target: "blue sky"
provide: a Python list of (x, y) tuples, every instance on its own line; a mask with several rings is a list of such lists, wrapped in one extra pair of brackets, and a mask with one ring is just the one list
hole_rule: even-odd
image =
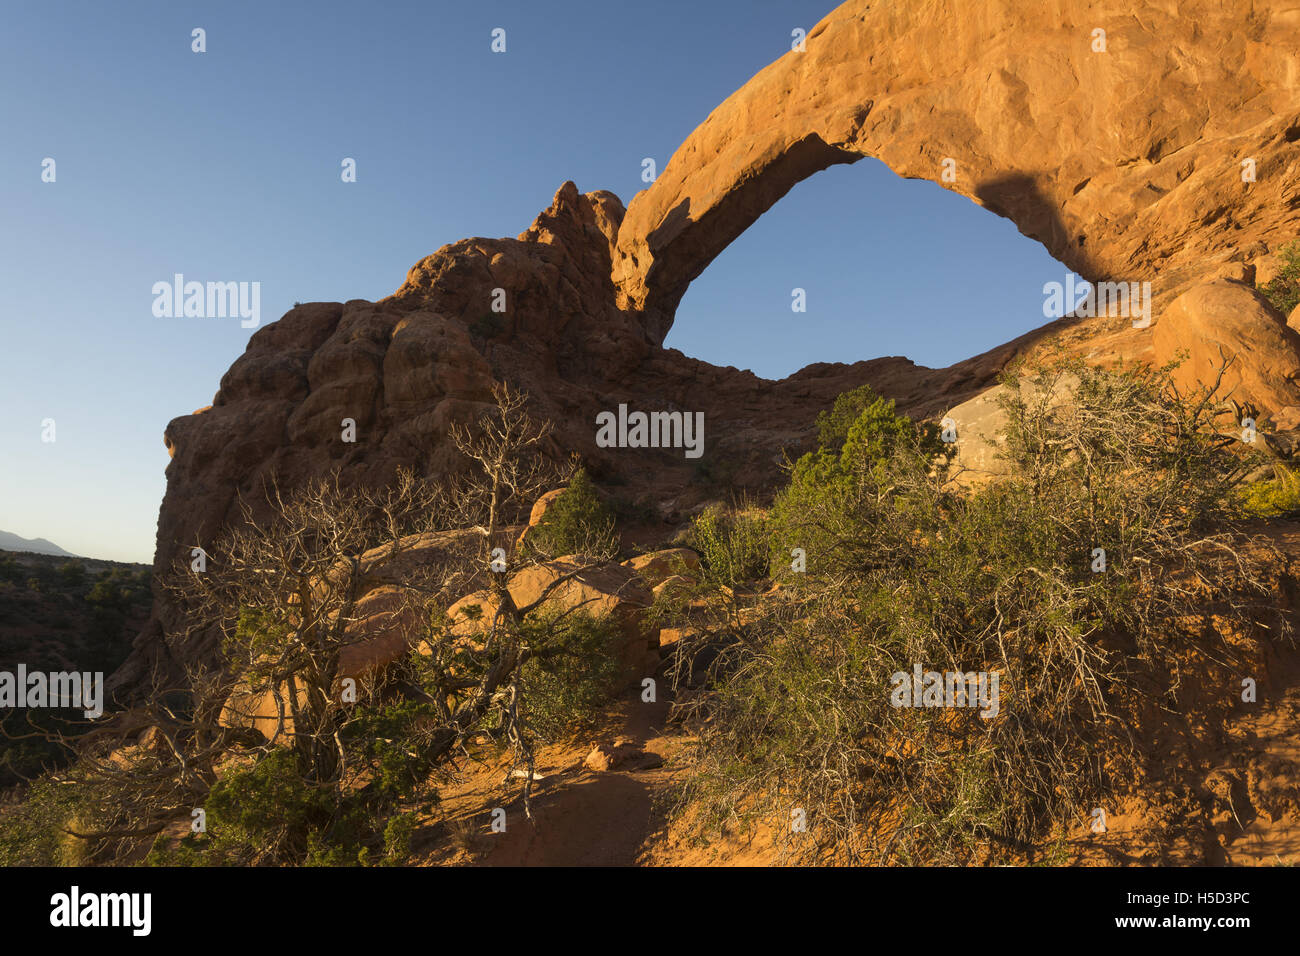
[[(169, 419), (210, 403), (220, 378), (253, 333), (235, 319), (154, 318), (152, 286), (178, 272), (195, 279), (259, 281), (264, 325), (299, 301), (377, 299), (396, 289), (411, 264), (445, 243), (469, 236), (514, 236), (525, 228), (567, 178), (584, 190), (607, 188), (628, 202), (641, 187), (641, 160), (652, 156), (660, 166), (712, 108), (787, 48), (794, 27), (809, 28), (834, 6), (832, 2), (490, 2), (50, 2), (4, 5), (0, 27), (0, 528), (95, 557), (150, 562), (167, 461), (161, 432)], [(779, 378), (809, 363), (905, 355), (925, 365), (947, 365), (1042, 324), (1042, 283), (1063, 278), (1065, 270), (1015, 227), (930, 183), (901, 180), (874, 159), (825, 171), (802, 183), (720, 256), (688, 291), (666, 344), (706, 360)], [(789, 310), (793, 287), (807, 289), (807, 314)], [(357, 183), (339, 181), (343, 157), (357, 159)], [(506, 29), (507, 53), (491, 53), (491, 30)], [(206, 29), (207, 53), (190, 51), (194, 27)], [(40, 181), (44, 158), (56, 160), (57, 182)], [(55, 420), (55, 442), (42, 442), (43, 420)]]

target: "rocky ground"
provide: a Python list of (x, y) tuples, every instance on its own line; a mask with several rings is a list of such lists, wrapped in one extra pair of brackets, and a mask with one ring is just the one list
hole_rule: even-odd
[[(526, 817), (507, 755), (486, 749), (468, 756), (440, 786), (439, 810), (425, 819), (414, 844), (416, 862), (432, 865), (771, 865), (783, 859), (774, 831), (760, 824), (751, 832), (714, 832), (702, 841), (674, 811), (676, 788), (691, 772), (694, 739), (688, 726), (673, 717), (671, 684), (662, 675), (679, 632), (667, 627), (656, 631), (659, 647), (643, 666), (656, 677), (656, 701), (646, 702), (637, 680), (612, 702), (590, 731), (539, 749), (531, 820)], [(1300, 865), (1300, 786), (1293, 771), (1300, 765), (1300, 648), (1275, 643), (1267, 658), (1258, 705), (1240, 706), (1220, 738), (1210, 728), (1209, 712), (1199, 712), (1194, 693), (1186, 710), (1176, 715), (1150, 715), (1148, 725), (1134, 728), (1145, 744), (1142, 783), (1107, 808), (1105, 833), (1096, 833), (1089, 818), (1051, 842), (1017, 851), (1021, 863), (1063, 865)], [(1300, 523), (1276, 520), (1251, 529), (1276, 546), (1291, 574), (1279, 596), (1279, 607), (1293, 619), (1300, 610), (1295, 570), (1300, 567)], [(645, 603), (627, 589), (627, 577), (614, 571), (567, 599), (589, 601), (604, 587), (612, 606), (639, 608)], [(632, 562), (646, 585), (661, 590), (688, 551), (649, 554)], [(1194, 787), (1169, 790), (1165, 778), (1172, 767), (1196, 767)], [(1185, 737), (1161, 731), (1167, 718), (1200, 730), (1188, 751)], [(505, 831), (493, 830), (493, 810), (505, 810)], [(638, 654), (637, 628), (628, 629)], [(1194, 680), (1194, 662), (1187, 661), (1189, 680)]]

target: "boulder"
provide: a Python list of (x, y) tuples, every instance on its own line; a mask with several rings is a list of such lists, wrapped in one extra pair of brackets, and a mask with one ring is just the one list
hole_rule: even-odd
[(424, 634), (419, 605), (413, 600), (414, 596), (410, 589), (394, 586), (381, 586), (365, 594), (356, 605), (355, 618), (344, 627), (344, 636), (347, 643), (340, 651), (337, 676), (363, 680), (374, 676), (393, 663), (404, 658)]
[(1160, 313), (1152, 334), (1156, 364), (1163, 364), (1186, 352), (1186, 359), (1174, 373), (1175, 381), (1184, 391), (1213, 386), (1221, 368), (1227, 363), (1220, 387), (1220, 397), (1255, 406), (1258, 413), (1276, 416), (1289, 407), (1300, 405), (1300, 335), (1250, 286), (1223, 280), (1196, 286), (1183, 294)]
[[(525, 567), (512, 575), (508, 587), (515, 605), (522, 608), (546, 596), (542, 609), (566, 610), (577, 609), (598, 618), (612, 618), (617, 625), (618, 645), (614, 652), (621, 665), (620, 674), (610, 692), (616, 692), (645, 676), (649, 652), (657, 648), (656, 634), (647, 630), (645, 616), (654, 599), (633, 571), (616, 564), (585, 568), (571, 559), (562, 559)], [(459, 599), (448, 610), (454, 639), (472, 641), (486, 633), (497, 610), (497, 602), (491, 591), (481, 590)], [(575, 576), (562, 581), (569, 573)]]
[[(1000, 457), (1005, 446), (1004, 432), (1008, 418), (1000, 403), (1007, 393), (1006, 385), (998, 385), (947, 411), (944, 417), (951, 420), (955, 427), (956, 460), (953, 465), (958, 482), (976, 485), (1009, 473), (1008, 464)], [(1079, 384), (1074, 376), (1063, 375), (1057, 384), (1048, 402), (1053, 407), (1069, 402), (1071, 391)], [(1022, 387), (1027, 398), (1035, 400), (1035, 390), (1029, 383), (1023, 383)]]
[[(220, 726), (235, 729), (250, 729), (256, 731), (269, 741), (273, 739), (280, 744), (288, 744), (294, 733), (294, 724), (288, 700), (287, 689), (282, 689), (284, 708), (283, 722), (281, 723), (275, 698), (270, 690), (258, 692), (237, 689), (229, 697), (223, 707), (218, 720)], [(306, 692), (299, 688), (297, 698), (300, 707), (306, 703)]]
[(682, 641), (698, 637), (699, 631), (692, 627), (684, 627), (673, 626), (661, 628), (658, 633), (658, 643), (661, 650), (670, 648)]
[(700, 559), (696, 552), (687, 548), (673, 548), (640, 555), (622, 562), (622, 566), (633, 570), (646, 585), (654, 589), (670, 578), (679, 577), (690, 580), (697, 576), (700, 569)]
[(620, 739), (612, 743), (604, 742), (597, 742), (584, 759), (584, 767), (593, 772), (599, 773), (617, 770), (633, 771), (657, 768), (664, 764), (661, 755), (646, 751), (640, 746), (630, 740)]
[[(394, 542), (365, 551), (359, 558), (362, 594), (343, 633), (346, 643), (340, 654), (339, 677), (369, 678), (403, 657), (425, 634), (423, 615), (424, 598), (440, 589), (453, 591), (479, 580), (487, 573), (474, 563), (485, 545), (477, 532), (457, 530), (406, 536)], [(496, 543), (503, 544), (513, 537), (514, 529), (507, 529)], [(341, 566), (334, 574), (346, 575), (350, 570)]]
[(523, 569), (512, 578), (510, 592), (517, 606), (523, 607), (542, 597), (548, 587), (555, 586), (545, 604), (556, 609), (579, 608), (597, 618), (612, 618), (618, 625), (619, 647), (615, 650), (622, 669), (615, 690), (627, 686), (644, 675), (646, 652), (655, 646), (654, 635), (646, 632), (645, 613), (652, 604), (653, 597), (632, 571), (619, 565), (605, 565), (580, 571), (575, 576), (556, 585), (565, 575), (573, 573), (579, 565), (561, 559)]
[(558, 488), (545, 493), (535, 502), (531, 509), (527, 526), (518, 535), (517, 544), (522, 544), (530, 530), (538, 526), (547, 512), (555, 502), (567, 489), (563, 488)]
[(535, 527), (540, 523), (546, 513), (554, 503), (568, 489), (564, 488), (558, 488), (545, 493), (535, 502), (530, 512), (528, 527)]

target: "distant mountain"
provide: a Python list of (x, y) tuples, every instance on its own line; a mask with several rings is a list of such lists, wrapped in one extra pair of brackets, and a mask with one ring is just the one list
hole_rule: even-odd
[(0, 550), (31, 552), (59, 556), (76, 557), (44, 538), (27, 539), (12, 533), (0, 530)]

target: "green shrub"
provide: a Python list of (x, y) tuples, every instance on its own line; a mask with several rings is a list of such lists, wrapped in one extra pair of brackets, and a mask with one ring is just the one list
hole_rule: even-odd
[(136, 574), (115, 568), (100, 573), (86, 596), (86, 600), (95, 606), (125, 613), (129, 611), (132, 605), (145, 602), (150, 599), (147, 572)]
[(385, 811), (400, 801), (423, 793), (423, 783), (433, 768), (420, 755), (420, 744), (423, 736), (436, 718), (434, 707), (429, 702), (402, 700), (397, 702), (362, 707), (341, 736), (352, 761), (364, 767), (368, 780), (359, 792), (369, 805)]
[(701, 564), (710, 578), (729, 587), (751, 582), (768, 574), (770, 548), (766, 519), (752, 508), (742, 506), (741, 510), (728, 510), (714, 504), (692, 519), (686, 537), (686, 543), (701, 555)]
[(65, 587), (76, 589), (84, 583), (86, 576), (86, 568), (78, 561), (67, 561), (57, 566), (57, 572), (61, 581)]
[(62, 831), (78, 813), (78, 794), (75, 787), (61, 786), (51, 778), (43, 777), (34, 782), (22, 803), (0, 809), (0, 867), (30, 866), (66, 866), (79, 862), (78, 847), (74, 838)]
[(1273, 517), (1300, 511), (1300, 474), (1296, 470), (1279, 464), (1274, 470), (1274, 478), (1254, 482), (1242, 488), (1240, 492), (1241, 505), (1247, 514), (1257, 517)]
[[(885, 554), (864, 554), (858, 547), (861, 526), (872, 522), (882, 506), (897, 507), (907, 500), (907, 490), (892, 487), (899, 471), (906, 473), (910, 483), (926, 488), (933, 461), (942, 464), (949, 448), (940, 441), (938, 428), (930, 423), (919, 424), (894, 412), (894, 402), (870, 398), (870, 390), (865, 386), (840, 396), (832, 413), (818, 419), (824, 447), (801, 457), (792, 468), (789, 484), (776, 497), (771, 514), (773, 568), (789, 567), (791, 549), (800, 548), (819, 559), (832, 558), (836, 567), (860, 568), (888, 558)], [(843, 418), (855, 408), (861, 408), (854, 420), (842, 428)]]
[(1280, 247), (1279, 252), (1283, 260), (1283, 264), (1278, 274), (1269, 283), (1256, 287), (1283, 316), (1288, 316), (1300, 303), (1300, 238)]
[(525, 719), (528, 726), (543, 738), (553, 740), (590, 727), (594, 718), (608, 701), (609, 692), (620, 674), (621, 664), (616, 653), (621, 643), (620, 624), (613, 616), (597, 617), (580, 612), (544, 612), (528, 620), (522, 636), (539, 654), (521, 667)]
[[(710, 667), (710, 681), (683, 713), (700, 717), (696, 769), (683, 787), (679, 807), (702, 832), (765, 820), (792, 859), (922, 863), (1005, 860), (1009, 848), (1046, 844), (1139, 775), (1142, 762), (1131, 731), (1148, 709), (1177, 708), (1186, 702), (1181, 662), (1189, 657), (1207, 670), (1195, 685), (1230, 684), (1243, 649), (1221, 635), (1235, 632), (1259, 643), (1251, 608), (1267, 590), (1264, 575), (1225, 529), (1232, 489), (1246, 463), (1217, 436), (1212, 403), (1183, 405), (1171, 389), (1167, 370), (1097, 370), (1074, 366), (1007, 381), (1006, 479), (972, 492), (953, 487), (925, 434), (870, 416), (854, 422), (839, 455), (824, 449), (800, 461), (775, 510), (778, 541), (789, 545), (792, 528), (808, 555), (807, 585), (766, 595), (732, 630), (738, 639), (721, 646)], [(926, 671), (999, 674), (998, 713), (985, 719), (977, 708), (895, 707), (890, 697), (894, 674), (910, 675), (917, 663)], [(1078, 377), (1071, 404), (1057, 409), (1032, 401), (1030, 394), (1049, 394), (1066, 373)], [(1197, 607), (1212, 600), (1224, 616), (1215, 632), (1187, 625)], [(1208, 724), (1225, 721), (1232, 701), (1196, 699)], [(807, 833), (794, 834), (788, 823), (796, 808), (806, 814)], [(1096, 571), (1096, 547), (1106, 549), (1106, 571)]]
[(244, 765), (223, 771), (202, 803), (206, 814), (206, 834), (185, 836), (174, 849), (159, 839), (148, 858), (153, 865), (228, 865), (299, 864), (313, 866), (344, 866), (404, 863), (416, 818), (400, 807), (423, 793), (432, 768), (421, 756), (422, 732), (433, 716), (432, 704), (406, 701), (392, 704), (361, 706), (339, 739), (348, 756), (349, 775), (345, 779), (323, 783), (312, 782), (294, 751), (280, 746)]
[(614, 515), (597, 494), (594, 486), (585, 470), (579, 469), (565, 489), (550, 505), (537, 525), (528, 532), (526, 543), (532, 552), (544, 557), (578, 554), (594, 556), (611, 556), (617, 549)]
[(819, 447), (838, 453), (847, 441), (851, 427), (865, 419), (869, 424), (864, 426), (879, 438), (882, 443), (888, 443), (888, 436), (902, 437), (910, 420), (894, 415), (895, 402), (878, 396), (869, 385), (863, 385), (837, 396), (831, 410), (820, 412), (816, 420)]
[(279, 863), (301, 861), (307, 854), (309, 837), (328, 830), (333, 823), (336, 807), (335, 793), (330, 788), (313, 786), (300, 772), (292, 752), (286, 748), (278, 748), (246, 767), (227, 772), (215, 783), (204, 804), (211, 861), (236, 865), (266, 861)]
[(417, 821), (416, 816), (412, 813), (399, 813), (389, 820), (384, 831), (384, 855), (383, 862), (387, 865), (402, 865), (410, 860), (412, 849), (412, 841)]
[(204, 802), (206, 833), (186, 835), (175, 849), (168, 849), (163, 838), (157, 841), (147, 861), (153, 865), (221, 865), (236, 866), (276, 864), (351, 865), (368, 862), (369, 850), (364, 841), (367, 836), (374, 837), (375, 825), (358, 798), (344, 798), (334, 787), (314, 785), (301, 774), (294, 755), (288, 748), (277, 748), (244, 767), (227, 770), (213, 786)]

